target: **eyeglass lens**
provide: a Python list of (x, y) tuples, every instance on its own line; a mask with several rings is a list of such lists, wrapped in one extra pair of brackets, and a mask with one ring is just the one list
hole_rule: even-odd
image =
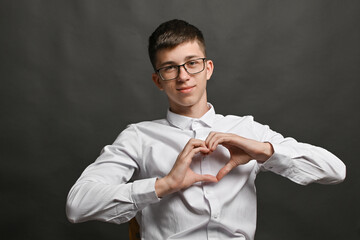
[(170, 80), (174, 79), (178, 77), (180, 71), (180, 67), (184, 67), (188, 74), (194, 74), (199, 73), (203, 71), (205, 67), (205, 58), (199, 58), (201, 59), (196, 59), (188, 61), (181, 65), (170, 65), (162, 68), (158, 70), (163, 80)]

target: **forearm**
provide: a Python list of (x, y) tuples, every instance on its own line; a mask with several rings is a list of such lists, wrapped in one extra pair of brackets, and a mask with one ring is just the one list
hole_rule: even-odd
[(154, 186), (155, 179), (146, 179), (131, 183), (111, 185), (98, 182), (86, 181), (78, 181), (73, 187), (69, 193), (67, 200), (66, 211), (69, 221), (76, 223), (91, 220), (96, 220), (121, 224), (120, 223), (126, 222), (135, 216), (137, 212), (149, 204), (159, 201), (155, 193)]
[(341, 182), (345, 179), (346, 172), (346, 168), (342, 161), (333, 154), (322, 148), (303, 143), (299, 143), (292, 139), (288, 139), (281, 143), (273, 143), (275, 153), (271, 158), (264, 163), (262, 167), (288, 178), (297, 183), (304, 185), (314, 182), (325, 184), (333, 184)]

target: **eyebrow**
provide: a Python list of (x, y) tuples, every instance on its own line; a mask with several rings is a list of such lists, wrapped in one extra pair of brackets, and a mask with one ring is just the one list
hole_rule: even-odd
[[(179, 65), (176, 62), (172, 61), (167, 61), (163, 63), (158, 66), (158, 68), (161, 68), (167, 65)], [(186, 56), (184, 60), (186, 61), (184, 62), (186, 62), (194, 58), (201, 58), (200, 56), (196, 55), (188, 55), (190, 56)]]

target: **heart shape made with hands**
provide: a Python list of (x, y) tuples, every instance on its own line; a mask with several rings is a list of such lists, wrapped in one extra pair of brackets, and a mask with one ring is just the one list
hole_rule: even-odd
[[(266, 161), (273, 153), (273, 149), (271, 144), (266, 142), (265, 143), (250, 139), (245, 138), (231, 133), (227, 133), (211, 132), (208, 136), (205, 141), (197, 139), (190, 139), (178, 156), (171, 170), (165, 177), (158, 180), (155, 187), (159, 197), (188, 187), (197, 182), (218, 182), (234, 168), (240, 165), (248, 163), (252, 159), (262, 162)], [(216, 176), (205, 174), (204, 175), (198, 174), (191, 170), (190, 166), (194, 157), (197, 153), (210, 154), (215, 151), (220, 144), (229, 150), (230, 156), (229, 160), (219, 171)]]
[(231, 133), (211, 132), (208, 136), (204, 142), (206, 147), (209, 149), (209, 154), (214, 151), (220, 145), (224, 146), (228, 150), (230, 154), (230, 158), (223, 168), (220, 169), (216, 176), (217, 180), (221, 179), (226, 175), (233, 169), (238, 166), (248, 163), (250, 160), (255, 159), (260, 162), (264, 162), (272, 155), (274, 151), (272, 145), (267, 142), (261, 142), (251, 139), (245, 138), (235, 134)]
[[(222, 146), (229, 151), (230, 157), (228, 161), (225, 164), (218, 172), (215, 178), (219, 181), (225, 176), (233, 169), (240, 165), (247, 164), (250, 160), (254, 159), (252, 157), (243, 150), (242, 149), (230, 144), (225, 143), (218, 145), (217, 145), (215, 149), (209, 149), (210, 151), (205, 155), (210, 155), (215, 154), (216, 149), (218, 149), (220, 145), (221, 146)], [(224, 155), (220, 156), (218, 157), (224, 157), (222, 156)]]

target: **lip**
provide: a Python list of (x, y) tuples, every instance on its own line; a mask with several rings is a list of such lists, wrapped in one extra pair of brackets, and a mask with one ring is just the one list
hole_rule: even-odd
[(186, 87), (177, 88), (177, 92), (178, 91), (182, 93), (187, 93), (191, 92), (194, 88), (196, 86), (184, 86)]

